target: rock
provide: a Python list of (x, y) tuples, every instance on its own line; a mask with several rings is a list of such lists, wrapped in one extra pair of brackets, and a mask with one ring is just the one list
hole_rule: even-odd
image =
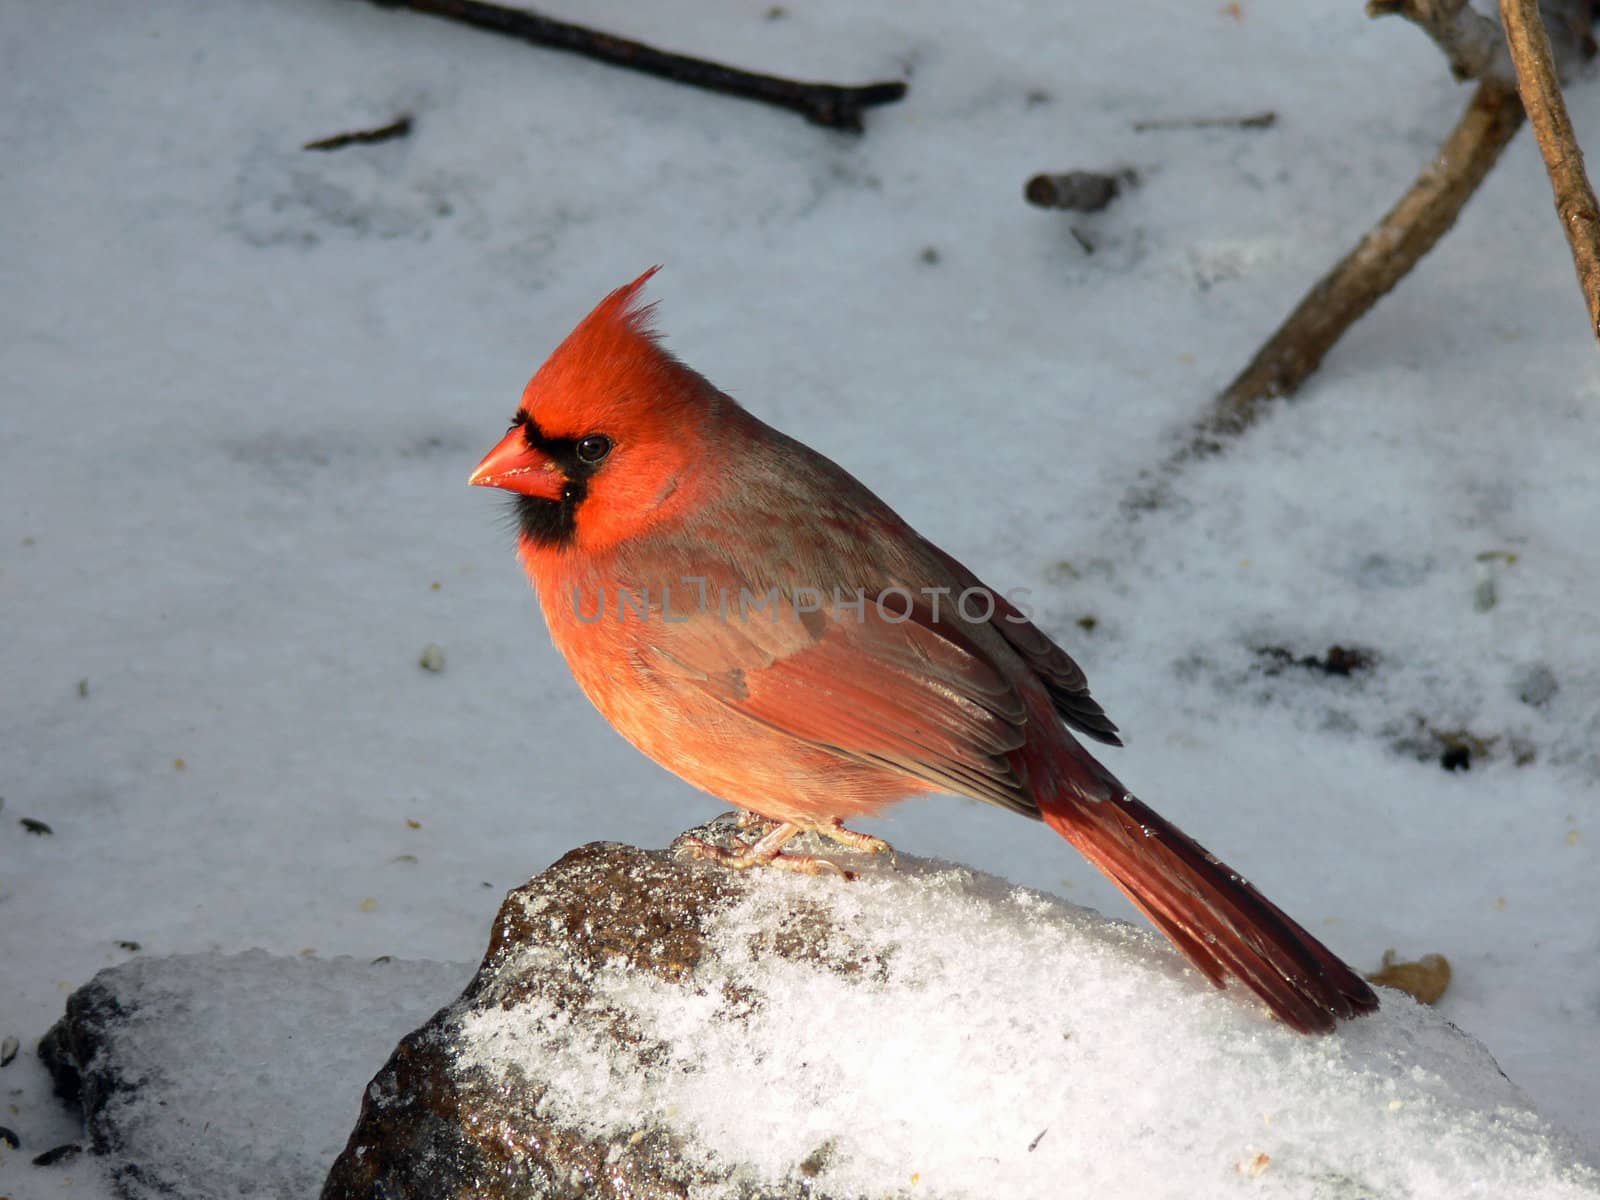
[[(76, 994), (40, 1052), (85, 1106), (90, 1145), (124, 1198), (280, 1197), (369, 1198), (653, 1197), (736, 1198), (1167, 1196), (1235, 1195), (1242, 1186), (1275, 1198), (1600, 1197), (1600, 1178), (1571, 1139), (1540, 1117), (1480, 1044), (1399, 993), (1384, 992), (1383, 1009), (1324, 1038), (1300, 1038), (1271, 1021), (1245, 992), (1212, 990), (1155, 934), (949, 864), (871, 858), (821, 845), (860, 873), (856, 882), (763, 871), (736, 874), (674, 853), (603, 844), (579, 848), (505, 899), (483, 965), (457, 1001), (425, 1018), (471, 971), (447, 965), (277, 959), (261, 954), (138, 960), (102, 973)], [(726, 838), (722, 824), (695, 834)]]
[(594, 1137), (557, 1118), (541, 1116), (548, 1090), (537, 1077), (471, 1064), (462, 1058), (462, 1026), (500, 1012), (589, 1027), (627, 1059), (642, 1063), (666, 1049), (644, 1038), (626, 1013), (600, 1002), (595, 983), (614, 976), (647, 976), (675, 986), (690, 981), (705, 951), (705, 927), (742, 890), (729, 872), (677, 864), (667, 855), (611, 844), (593, 844), (573, 851), (507, 898), (498, 914), (482, 968), (459, 1001), (406, 1039), (366, 1090), (360, 1121), (323, 1188), (323, 1199), (389, 1197), (684, 1197), (689, 1186), (722, 1181), (685, 1155), (667, 1131), (640, 1127), (620, 1139)]
[(859, 881), (725, 870), (659, 852), (596, 844), (574, 851), (505, 901), (482, 969), (461, 999), (407, 1038), (367, 1089), (360, 1121), (327, 1180), (322, 1200), (616, 1197), (1059, 1197), (1066, 1179), (1073, 1194), (1180, 1196), (1232, 1191), (1246, 1178), (1282, 1197), (1600, 1196), (1600, 1182), (1567, 1137), (1543, 1122), (1479, 1044), (1397, 993), (1385, 993), (1385, 1009), (1326, 1038), (1303, 1038), (1275, 1025), (1245, 993), (1213, 991), (1155, 935), (956, 867), (915, 861), (861, 863)]
[(54, 1078), (57, 1094), (82, 1108), (88, 1143), (118, 1194), (131, 1200), (314, 1197), (357, 1112), (361, 1088), (401, 1036), (458, 991), (472, 965), (282, 958), (254, 950), (244, 954), (140, 958), (102, 972), (68, 998), (66, 1014), (42, 1039), (38, 1052)]

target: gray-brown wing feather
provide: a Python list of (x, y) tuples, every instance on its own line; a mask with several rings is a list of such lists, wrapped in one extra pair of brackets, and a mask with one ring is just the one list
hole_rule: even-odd
[(914, 619), (897, 622), (885, 618), (875, 605), (794, 616), (791, 596), (788, 613), (775, 620), (709, 611), (693, 614), (688, 621), (656, 627), (652, 642), (641, 649), (641, 667), (661, 680), (693, 686), (744, 717), (852, 761), (893, 770), (939, 789), (983, 800), (1032, 816), (1038, 808), (1012, 760), (1026, 740), (1026, 711), (1021, 697), (1003, 673), (969, 648), (948, 640), (928, 623)]

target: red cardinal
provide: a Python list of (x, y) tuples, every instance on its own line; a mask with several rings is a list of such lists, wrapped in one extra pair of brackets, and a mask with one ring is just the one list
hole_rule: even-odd
[(1047, 823), (1120, 887), (1213, 984), (1237, 977), (1297, 1031), (1320, 1032), (1378, 1005), (1372, 990), (1338, 958), (1234, 872), (1128, 792), (1071, 733), (1118, 746), (1117, 730), (1090, 694), (1081, 668), (1003, 597), (918, 533), (837, 464), (760, 421), (660, 346), (638, 297), (652, 270), (604, 299), (533, 376), (505, 438), (480, 462), (470, 482), (515, 492), (520, 557), (537, 590), (553, 640), (591, 701), (631, 743), (683, 779), (772, 823), (764, 835), (736, 853), (696, 842), (695, 852), (733, 868), (767, 864), (814, 872), (831, 864), (782, 850), (804, 830), (871, 852), (886, 845), (843, 824), (919, 792), (966, 795)]

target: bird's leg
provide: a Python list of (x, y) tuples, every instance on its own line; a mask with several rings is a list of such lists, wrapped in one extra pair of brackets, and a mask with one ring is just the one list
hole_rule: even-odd
[(739, 808), (737, 812), (736, 822), (739, 829), (745, 831), (759, 831), (763, 833), (767, 832), (776, 822), (752, 810)]
[(843, 845), (868, 854), (893, 853), (892, 848), (885, 840), (874, 836), (845, 828), (840, 819), (835, 818), (826, 825), (814, 827), (813, 831)]
[(791, 823), (778, 823), (755, 842), (743, 845), (739, 850), (726, 850), (697, 838), (684, 838), (682, 844), (696, 857), (706, 859), (729, 869), (741, 870), (764, 865), (811, 875), (831, 872), (849, 880), (850, 874), (830, 861), (812, 856), (782, 853), (782, 847), (794, 837), (806, 830), (802, 826)]

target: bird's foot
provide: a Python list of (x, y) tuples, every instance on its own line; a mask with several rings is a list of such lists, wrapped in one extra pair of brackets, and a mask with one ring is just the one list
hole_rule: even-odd
[(736, 824), (739, 829), (745, 831), (757, 831), (763, 834), (771, 830), (773, 826), (779, 823), (752, 810), (737, 808)]
[(768, 866), (810, 875), (833, 873), (847, 880), (853, 878), (852, 874), (831, 861), (814, 856), (782, 853), (782, 847), (792, 838), (805, 831), (801, 826), (790, 823), (778, 823), (753, 843), (743, 844), (737, 849), (729, 850), (692, 837), (683, 839), (682, 844), (691, 854), (729, 869), (742, 870), (758, 866)]
[(840, 820), (834, 819), (828, 825), (816, 827), (813, 831), (845, 846), (872, 855), (887, 853), (893, 856), (893, 849), (888, 842), (878, 837), (845, 828)]

